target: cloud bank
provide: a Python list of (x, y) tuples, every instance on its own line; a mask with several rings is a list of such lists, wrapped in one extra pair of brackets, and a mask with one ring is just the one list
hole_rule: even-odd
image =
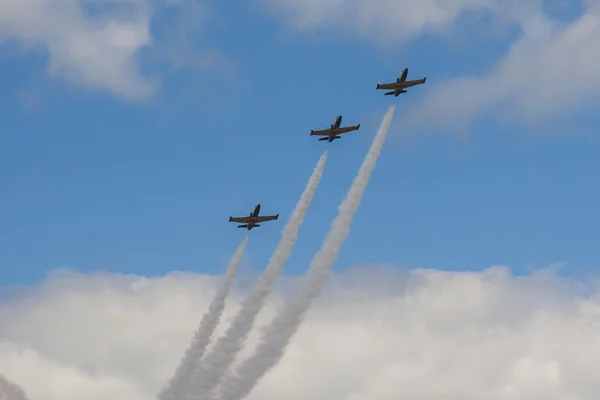
[[(597, 288), (564, 279), (547, 269), (522, 277), (513, 276), (507, 267), (492, 267), (480, 272), (445, 272), (433, 270), (407, 270), (385, 266), (364, 266), (333, 276), (324, 295), (314, 304), (279, 365), (269, 372), (247, 399), (254, 400), (323, 398), (392, 400), (397, 398), (489, 400), (595, 400), (600, 389), (596, 368), (600, 353), (600, 295)], [(194, 329), (205, 312), (221, 280), (217, 277), (177, 272), (158, 278), (103, 273), (88, 275), (59, 270), (41, 284), (0, 303), (0, 373), (23, 387), (32, 400), (148, 400), (154, 398), (174, 371)], [(259, 326), (271, 320), (284, 295), (281, 285), (259, 317)], [(217, 335), (223, 333), (239, 306), (229, 303)], [(238, 302), (247, 296), (246, 288), (235, 288), (232, 301)], [(260, 332), (254, 332), (243, 355), (250, 354)], [(286, 278), (282, 283), (287, 293), (298, 278)]]
[(13, 383), (7, 380), (7, 379), (0, 375), (0, 400), (28, 400), (28, 399), (24, 392), (20, 387)]

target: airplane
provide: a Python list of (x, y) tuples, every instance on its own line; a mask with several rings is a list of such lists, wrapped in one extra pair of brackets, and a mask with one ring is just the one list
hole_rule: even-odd
[(261, 205), (257, 204), (247, 217), (229, 217), (229, 222), (244, 223), (237, 228), (247, 228), (248, 231), (255, 227), (260, 227), (259, 222), (264, 222), (278, 219), (279, 215), (280, 214), (268, 216), (259, 216), (260, 209)]
[(393, 95), (397, 97), (402, 93), (407, 93), (407, 88), (418, 85), (426, 83), (426, 77), (420, 79), (408, 81), (406, 80), (408, 73), (408, 68), (405, 68), (400, 74), (396, 81), (397, 82), (383, 84), (377, 83), (376, 90), (383, 89), (391, 89), (392, 91), (384, 93), (387, 95)]
[(336, 117), (330, 127), (330, 128), (323, 130), (311, 130), (310, 135), (325, 136), (325, 137), (319, 139), (319, 141), (327, 140), (331, 142), (336, 139), (342, 138), (339, 135), (352, 131), (359, 130), (361, 124), (355, 125), (357, 126), (340, 127), (342, 120), (342, 115)]

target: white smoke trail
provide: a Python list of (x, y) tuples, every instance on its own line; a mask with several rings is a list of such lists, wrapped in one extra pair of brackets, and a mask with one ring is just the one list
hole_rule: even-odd
[(319, 160), (300, 199), (283, 231), (281, 239), (263, 274), (244, 303), (224, 336), (219, 339), (212, 350), (198, 366), (193, 379), (192, 387), (188, 394), (190, 400), (201, 400), (210, 398), (211, 390), (218, 385), (227, 370), (234, 360), (237, 353), (241, 350), (246, 339), (253, 326), (256, 317), (262, 308), (266, 298), (270, 293), (273, 285), (278, 277), (283, 271), (285, 261), (289, 258), (296, 241), (298, 230), (304, 219), (307, 210), (311, 202), (323, 172), (327, 155), (326, 151)]
[(0, 375), (0, 400), (29, 400), (22, 388), (5, 378), (4, 376)]
[(385, 140), (395, 109), (393, 104), (388, 110), (370, 149), (346, 197), (339, 207), (339, 212), (332, 225), (318, 253), (314, 256), (309, 269), (302, 280), (299, 292), (269, 324), (253, 356), (243, 362), (223, 383), (220, 400), (240, 400), (249, 394), (266, 372), (280, 361), (287, 345), (301, 323), (303, 318), (313, 299), (320, 294), (326, 281), (330, 274), (333, 262), (337, 259), (341, 246), (349, 234), (349, 228), (355, 213), (360, 203)]
[(189, 387), (196, 366), (203, 356), (215, 330), (219, 323), (225, 306), (225, 302), (229, 293), (247, 244), (248, 237), (247, 235), (232, 257), (225, 274), (224, 281), (210, 304), (208, 312), (203, 316), (200, 325), (193, 338), (192, 341), (174, 375), (169, 382), (167, 386), (159, 395), (159, 400), (176, 400), (180, 398), (182, 394), (186, 392)]

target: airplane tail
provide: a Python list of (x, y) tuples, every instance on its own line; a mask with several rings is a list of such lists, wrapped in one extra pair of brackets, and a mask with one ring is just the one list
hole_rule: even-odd
[(377, 82), (376, 90), (380, 89), (380, 82)]

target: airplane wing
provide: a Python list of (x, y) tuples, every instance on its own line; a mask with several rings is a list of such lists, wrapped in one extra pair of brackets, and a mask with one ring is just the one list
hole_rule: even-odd
[(250, 217), (230, 217), (229, 220), (229, 222), (246, 223), (250, 222)]
[(333, 134), (333, 129), (326, 129), (324, 130), (311, 130), (311, 135), (324, 136), (328, 136)]
[(359, 124), (355, 126), (351, 126), (340, 128), (339, 127), (336, 131), (336, 134), (342, 134), (357, 130), (359, 130), (360, 126), (360, 124)]
[(405, 81), (402, 85), (406, 88), (422, 84), (424, 84), (426, 80), (426, 78), (422, 78), (422, 79), (413, 80), (409, 81)]
[(390, 89), (392, 90), (397, 88), (399, 84), (395, 83), (386, 83), (382, 84), (378, 83), (376, 89)]
[(253, 219), (253, 221), (258, 222), (264, 222), (278, 219), (279, 214), (275, 215), (269, 216), (260, 216)]
[(349, 132), (360, 129), (360, 124), (359, 124), (355, 126), (344, 127), (340, 128), (334, 128), (323, 130), (311, 130), (311, 135), (322, 136), (326, 136), (343, 134)]

